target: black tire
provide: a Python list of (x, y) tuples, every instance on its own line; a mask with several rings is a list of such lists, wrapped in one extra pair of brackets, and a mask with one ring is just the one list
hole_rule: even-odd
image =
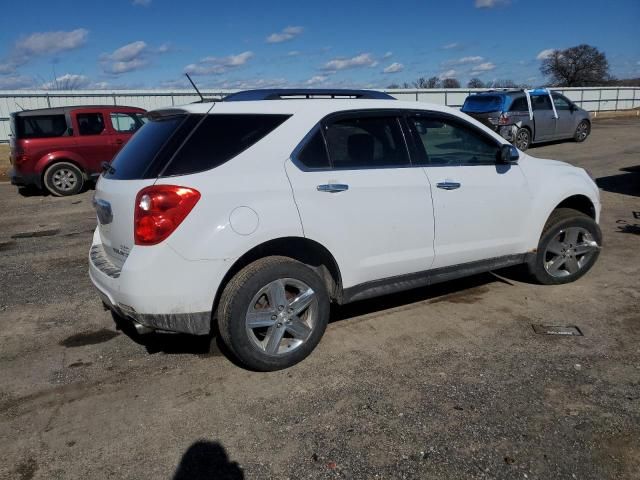
[(57, 162), (48, 167), (44, 175), (44, 186), (53, 196), (68, 196), (77, 194), (81, 192), (84, 186), (84, 176), (81, 170), (74, 164), (67, 162)]
[[(602, 235), (598, 224), (590, 217), (579, 211), (567, 208), (558, 208), (552, 212), (542, 232), (535, 256), (529, 262), (527, 266), (530, 274), (536, 281), (542, 284), (549, 285), (570, 283), (578, 279), (588, 272), (595, 263), (599, 255), (602, 244)], [(581, 230), (589, 233), (590, 239), (598, 243), (584, 256), (579, 255), (573, 251), (574, 245), (566, 253), (566, 261), (573, 259), (579, 267), (573, 274), (568, 268), (560, 272), (556, 272), (556, 276), (550, 274), (546, 267), (553, 258), (562, 257), (548, 251), (551, 242), (567, 235), (568, 229)], [(587, 237), (582, 233), (582, 242), (586, 244)]]
[(574, 140), (579, 143), (584, 142), (589, 135), (591, 126), (589, 121), (583, 119), (578, 125), (574, 134)]
[(516, 132), (515, 137), (513, 143), (519, 150), (524, 151), (528, 149), (531, 143), (531, 132), (526, 128), (519, 128)]
[[(324, 282), (312, 269), (302, 263), (287, 257), (273, 256), (260, 259), (243, 268), (229, 281), (221, 295), (217, 312), (218, 327), (222, 340), (242, 364), (255, 371), (272, 371), (287, 368), (301, 361), (311, 353), (320, 341), (328, 323), (330, 311), (330, 300)], [(301, 282), (310, 288), (315, 295), (313, 310), (305, 310), (302, 315), (307, 315), (307, 322), (312, 324), (307, 338), (290, 352), (286, 351), (296, 339), (285, 324), (280, 331), (284, 332), (282, 339), (276, 344), (283, 352), (267, 353), (267, 348), (258, 344), (259, 328), (250, 331), (245, 322), (250, 308), (255, 309), (256, 304), (250, 305), (265, 287), (279, 280)], [(267, 335), (273, 335), (274, 329), (286, 322), (278, 320), (276, 324), (264, 328), (263, 343), (269, 344)], [(272, 308), (280, 308), (265, 295), (268, 304), (265, 311), (269, 315)]]

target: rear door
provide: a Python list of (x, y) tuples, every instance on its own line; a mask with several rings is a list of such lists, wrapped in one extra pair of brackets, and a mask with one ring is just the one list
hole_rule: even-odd
[(84, 167), (89, 174), (100, 172), (102, 163), (106, 161), (109, 162), (113, 159), (112, 136), (111, 126), (106, 124), (105, 111), (96, 109), (79, 109), (72, 112), (72, 117), (74, 136), (76, 139), (76, 145), (73, 150), (83, 158), (85, 163)]
[(432, 112), (417, 112), (408, 117), (409, 126), (416, 141), (418, 153), (422, 155), (421, 162), (432, 186), (433, 205), (435, 214), (435, 260), (432, 268), (444, 267), (509, 255), (522, 253), (524, 226), (527, 221), (531, 201), (526, 180), (518, 165), (496, 164), (496, 157), (500, 144), (492, 137), (462, 119), (450, 115)]
[(540, 95), (531, 96), (531, 100), (534, 119), (535, 130), (533, 140), (537, 142), (542, 141), (546, 141), (554, 139), (556, 134), (556, 119), (555, 119), (551, 101), (548, 94)]
[(429, 269), (433, 261), (433, 211), (429, 184), (421, 168), (411, 166), (400, 118), (393, 112), (378, 111), (363, 113), (352, 113), (335, 116), (317, 126), (285, 164), (300, 214), (305, 235), (327, 247), (341, 266), (344, 288), (370, 281)]
[(140, 127), (144, 124), (141, 112), (120, 110), (109, 112), (110, 123), (112, 131), (111, 144), (112, 156), (115, 156), (122, 147)]

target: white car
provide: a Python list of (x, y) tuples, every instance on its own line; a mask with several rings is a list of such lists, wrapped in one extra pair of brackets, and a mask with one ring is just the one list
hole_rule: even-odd
[(220, 102), (195, 104), (148, 113), (150, 120), (126, 145), (96, 183), (95, 202), (99, 221), (90, 251), (90, 275), (106, 306), (134, 322), (139, 331), (161, 330), (206, 335), (218, 329), (226, 345), (248, 368), (267, 371), (288, 367), (304, 359), (319, 343), (329, 320), (331, 302), (343, 304), (514, 265), (526, 263), (533, 278), (542, 284), (559, 284), (576, 280), (590, 269), (598, 257), (601, 243), (599, 190), (586, 171), (562, 162), (533, 158), (517, 150), (496, 133), (459, 111), (439, 105), (397, 101), (383, 93), (370, 91), (265, 90), (242, 92)]

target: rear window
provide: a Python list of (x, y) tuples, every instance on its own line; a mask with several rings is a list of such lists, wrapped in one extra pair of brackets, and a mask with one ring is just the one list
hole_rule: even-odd
[(140, 129), (117, 155), (111, 164), (113, 168), (104, 174), (106, 178), (126, 180), (131, 179), (154, 178), (160, 175), (165, 176), (185, 175), (214, 168), (234, 157), (257, 142), (284, 122), (289, 116), (283, 115), (223, 114), (222, 115), (178, 115), (152, 120), (144, 125)]
[(498, 95), (473, 95), (466, 98), (462, 109), (463, 112), (482, 113), (487, 112), (502, 111), (504, 100), (502, 96)]
[(66, 134), (68, 129), (65, 114), (57, 114), (53, 115), (15, 116), (15, 133), (17, 138), (27, 139), (38, 138), (59, 137)]

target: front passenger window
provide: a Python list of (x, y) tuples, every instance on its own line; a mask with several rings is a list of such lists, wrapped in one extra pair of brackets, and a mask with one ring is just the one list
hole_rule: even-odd
[(422, 163), (428, 165), (478, 165), (495, 164), (498, 147), (497, 143), (478, 132), (458, 121), (436, 116), (419, 116), (410, 119), (410, 123), (418, 137), (419, 141), (418, 147), (422, 146), (424, 155)]

